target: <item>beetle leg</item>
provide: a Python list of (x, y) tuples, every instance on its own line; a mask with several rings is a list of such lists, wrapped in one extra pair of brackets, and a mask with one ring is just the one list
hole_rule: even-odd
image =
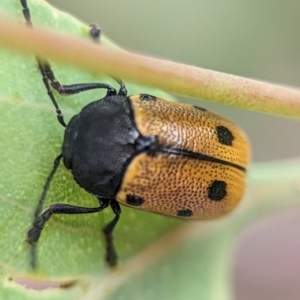
[[(56, 157), (53, 164), (53, 168), (47, 178), (43, 188), (43, 191), (39, 199), (38, 204), (35, 210), (34, 215), (33, 228), (34, 226), (34, 225), (40, 217), (40, 216), (44, 202), (46, 198), (47, 193), (49, 189), (49, 187), (54, 175), (56, 172), (60, 164), (60, 161), (62, 157), (62, 154), (60, 154), (60, 155)], [(39, 239), (37, 238), (34, 240), (36, 241)]]
[[(109, 85), (96, 83), (94, 84), (83, 84), (67, 85), (65, 86), (60, 84), (60, 83), (55, 77), (50, 64), (47, 60), (40, 57), (36, 56), (37, 63), (39, 68), (42, 75), (42, 79), (45, 86), (48, 94), (56, 110), (58, 122), (63, 126), (66, 127), (63, 115), (55, 98), (51, 89), (51, 86), (56, 90), (62, 95), (70, 95), (85, 91), (92, 89), (101, 88), (107, 89), (107, 95), (116, 95), (116, 90)], [(19, 0), (23, 8), (23, 14), (26, 21), (26, 26), (33, 28), (32, 24), (30, 10), (27, 4), (27, 0)], [(101, 31), (94, 23), (90, 27), (90, 35), (95, 42), (99, 42)], [(51, 84), (50, 87), (49, 80)]]
[(81, 214), (98, 212), (104, 209), (109, 206), (110, 202), (115, 200), (105, 199), (99, 200), (100, 206), (93, 208), (80, 207), (72, 205), (61, 203), (57, 203), (52, 205), (46, 210), (41, 214), (42, 207), (48, 191), (49, 187), (54, 175), (57, 170), (59, 166), (62, 155), (60, 154), (54, 161), (54, 166), (46, 180), (41, 197), (40, 198), (34, 214), (34, 219), (32, 224), (32, 228), (27, 232), (27, 242), (32, 246), (31, 251), (31, 265), (34, 270), (36, 267), (36, 250), (35, 245), (39, 238), (44, 227), (46, 222), (50, 219), (53, 214)]
[(39, 217), (34, 220), (32, 227), (27, 234), (27, 241), (31, 246), (31, 265), (34, 270), (36, 267), (36, 250), (35, 246), (47, 221), (50, 219), (53, 214), (81, 214), (94, 213), (99, 212), (108, 207), (110, 200), (105, 201), (107, 202), (101, 202), (99, 207), (83, 207), (72, 205), (61, 203), (57, 203), (52, 205), (42, 213)]
[(27, 238), (28, 243), (32, 245), (33, 244), (37, 242), (44, 227), (46, 222), (51, 218), (53, 214), (81, 214), (94, 213), (99, 212), (108, 207), (109, 203), (110, 202), (102, 202), (99, 207), (83, 207), (62, 203), (57, 203), (53, 204), (40, 215), (39, 218), (34, 221), (33, 224), (32, 228), (28, 231)]
[[(106, 260), (108, 264), (112, 267), (116, 266), (117, 262), (117, 255), (114, 244), (113, 239), (113, 231), (120, 218), (121, 209), (117, 201), (115, 200), (114, 200), (110, 202), (110, 205), (115, 215), (114, 219), (107, 224), (103, 229), (103, 232), (105, 236), (106, 246)], [(102, 201), (99, 199), (98, 197), (99, 201)]]

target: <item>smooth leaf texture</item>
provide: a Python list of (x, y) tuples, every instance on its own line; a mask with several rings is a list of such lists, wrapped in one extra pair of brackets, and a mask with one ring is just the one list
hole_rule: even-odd
[[(29, 266), (29, 247), (25, 241), (25, 235), (31, 224), (32, 214), (54, 159), (60, 151), (64, 129), (57, 122), (54, 109), (45, 91), (34, 57), (13, 53), (0, 49), (0, 123), (1, 129), (0, 152), (0, 169), (1, 231), (0, 240), (1, 262), (0, 269), (1, 275), (0, 299), (156, 299), (231, 299), (231, 262), (235, 236), (240, 229), (257, 218), (282, 208), (299, 204), (299, 162), (254, 166), (250, 172), (249, 190), (243, 202), (234, 213), (220, 220), (205, 222), (187, 222), (122, 207), (122, 216), (115, 233), (115, 241), (120, 260), (120, 267), (114, 271), (109, 270), (104, 262), (104, 241), (100, 228), (114, 216), (108, 209), (98, 214), (78, 216), (54, 216), (45, 227), (38, 245), (38, 273), (32, 273)], [(34, 26), (42, 25), (88, 39), (88, 27), (68, 15), (56, 10), (42, 0), (29, 0)], [(97, 206), (97, 200), (78, 187), (69, 171), (61, 165), (51, 185), (45, 206), (55, 202), (65, 202), (85, 206)], [(104, 82), (118, 87), (111, 78), (93, 76), (65, 66), (51, 63), (57, 77), (64, 84), (87, 82)], [(56, 96), (67, 121), (85, 105), (104, 96), (103, 91), (92, 91), (67, 98)], [(38, 291), (27, 289), (14, 282), (22, 278), (32, 278), (57, 284), (77, 281), (67, 288), (55, 288)], [(0, 0), (1, 13), (12, 16), (24, 22), (19, 0)], [(130, 94), (143, 92), (154, 94), (166, 99), (172, 98), (159, 91), (130, 84), (126, 84)], [(102, 46), (114, 47), (113, 43), (102, 36)]]

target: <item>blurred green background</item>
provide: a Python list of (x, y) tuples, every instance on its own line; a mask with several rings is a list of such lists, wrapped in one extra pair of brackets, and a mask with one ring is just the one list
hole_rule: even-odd
[[(53, 5), (74, 15), (86, 22), (99, 24), (106, 35), (125, 49), (157, 57), (242, 76), (285, 85), (299, 87), (300, 77), (300, 65), (299, 61), (300, 47), (300, 0), (259, 0), (244, 1), (238, 0), (196, 0), (177, 1), (165, 0), (139, 1), (101, 0), (76, 1), (58, 0), (49, 0)], [(273, 299), (299, 299), (300, 289), (299, 281), (300, 275), (300, 261), (297, 255), (300, 251), (299, 231), (300, 221), (300, 210), (275, 216), (252, 226), (239, 240), (239, 246), (236, 254), (235, 277), (237, 299)], [(300, 125), (299, 121), (245, 111), (206, 102), (200, 103), (197, 100), (197, 104), (221, 114), (233, 120), (245, 130), (251, 141), (254, 161), (262, 161), (300, 156)], [(182, 101), (196, 102), (194, 100), (181, 98)]]

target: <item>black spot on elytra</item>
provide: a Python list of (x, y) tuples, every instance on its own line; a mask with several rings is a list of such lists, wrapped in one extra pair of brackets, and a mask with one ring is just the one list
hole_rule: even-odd
[(227, 183), (223, 181), (216, 180), (212, 182), (212, 183), (208, 188), (208, 195), (209, 199), (213, 200), (218, 201), (222, 200), (226, 195), (227, 193), (226, 189), (227, 185)]
[(193, 106), (194, 108), (199, 110), (202, 111), (207, 111), (207, 110), (201, 107), (195, 106)]
[(143, 198), (133, 195), (128, 194), (127, 196), (126, 194), (126, 200), (127, 204), (134, 206), (138, 206), (142, 205), (145, 201)]
[(223, 126), (217, 126), (216, 129), (216, 131), (218, 139), (219, 142), (224, 145), (232, 146), (232, 142), (234, 138), (233, 134), (229, 131), (229, 129)]
[(188, 209), (181, 209), (183, 210), (178, 210), (177, 212), (177, 216), (182, 217), (188, 217), (192, 216), (193, 213), (192, 210)]
[(140, 100), (145, 101), (156, 101), (157, 99), (157, 97), (151, 95), (145, 94), (140, 94)]

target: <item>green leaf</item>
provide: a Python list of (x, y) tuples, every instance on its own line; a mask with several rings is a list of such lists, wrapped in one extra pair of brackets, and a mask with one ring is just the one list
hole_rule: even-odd
[[(272, 211), (299, 204), (299, 188), (296, 184), (300, 162), (285, 163), (279, 166), (275, 164), (255, 166), (250, 173), (249, 191), (244, 201), (234, 213), (220, 220), (205, 222), (196, 221), (186, 222), (149, 213), (122, 207), (122, 215), (114, 235), (121, 266), (112, 272), (104, 263), (104, 241), (101, 229), (113, 216), (112, 211), (106, 210), (98, 214), (75, 216), (66, 215), (54, 216), (47, 224), (38, 243), (38, 271), (34, 274), (29, 267), (29, 247), (25, 241), (26, 232), (30, 228), (34, 211), (46, 178), (51, 170), (54, 159), (60, 152), (64, 129), (58, 124), (53, 106), (47, 95), (34, 57), (21, 55), (0, 49), (0, 125), (1, 131), (0, 154), (0, 171), (1, 229), (0, 233), (1, 273), (0, 299), (168, 299), (227, 299), (231, 299), (231, 263), (234, 237), (239, 230), (252, 221)], [(72, 17), (53, 8), (42, 0), (29, 0), (34, 26), (44, 25), (88, 40), (88, 27)], [(79, 187), (68, 170), (61, 165), (50, 187), (45, 207), (55, 202), (64, 202), (84, 206), (98, 206), (97, 200)], [(51, 63), (57, 77), (64, 84), (87, 82), (104, 82), (118, 87), (111, 78), (84, 73), (70, 67)], [(104, 96), (104, 91), (91, 91), (67, 98), (55, 94), (67, 121), (85, 105)], [(19, 0), (0, 0), (1, 12), (24, 22)], [(130, 84), (126, 84), (130, 94), (143, 92), (157, 95), (166, 99), (172, 98), (160, 91)], [(38, 281), (54, 284), (56, 288), (46, 289), (42, 292), (32, 289)], [(101, 45), (109, 47), (116, 46), (103, 36)], [(21, 286), (20, 282), (27, 282), (31, 289)], [(59, 284), (74, 282), (63, 289)], [(285, 188), (292, 184), (292, 189)]]

